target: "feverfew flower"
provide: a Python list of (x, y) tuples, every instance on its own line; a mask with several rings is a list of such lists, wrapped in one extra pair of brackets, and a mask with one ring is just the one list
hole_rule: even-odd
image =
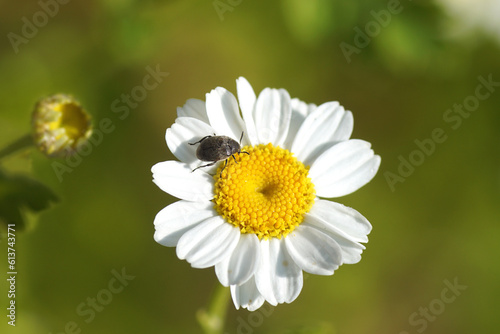
[(41, 152), (51, 157), (59, 157), (73, 154), (82, 145), (88, 140), (92, 133), (91, 117), (83, 108), (78, 101), (69, 95), (61, 94), (51, 95), (38, 101), (32, 115), (33, 140)]
[(436, 2), (441, 5), (452, 21), (451, 25), (447, 27), (451, 34), (459, 36), (472, 31), (478, 28), (493, 36), (500, 42), (500, 20), (498, 20), (498, 14), (500, 11), (500, 2), (496, 0), (437, 0)]
[[(187, 260), (194, 268), (214, 267), (220, 283), (230, 287), (234, 305), (252, 311), (257, 309), (266, 301), (273, 305), (292, 302), (300, 293), (303, 283), (303, 271), (320, 275), (332, 275), (340, 265), (358, 263), (371, 229), (370, 223), (354, 209), (321, 198), (339, 197), (352, 193), (370, 181), (378, 170), (381, 159), (370, 148), (371, 144), (365, 141), (349, 138), (353, 128), (353, 115), (336, 102), (328, 102), (318, 106), (291, 99), (286, 90), (265, 88), (257, 98), (247, 79), (240, 77), (237, 81), (238, 100), (224, 88), (218, 87), (206, 95), (206, 102), (193, 99), (177, 110), (178, 118), (166, 134), (167, 146), (180, 161), (167, 161), (156, 164), (152, 169), (154, 181), (162, 190), (180, 199), (159, 212), (155, 219), (155, 240), (164, 246), (175, 247), (179, 258)], [(238, 141), (243, 132), (242, 150), (250, 154), (235, 154), (235, 160), (231, 157), (223, 171), (224, 161), (192, 172), (194, 168), (206, 163), (196, 159), (196, 145), (189, 145), (208, 135), (228, 136)]]

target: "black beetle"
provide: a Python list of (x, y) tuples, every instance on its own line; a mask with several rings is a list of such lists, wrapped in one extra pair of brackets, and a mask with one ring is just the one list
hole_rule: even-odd
[(236, 159), (234, 155), (235, 154), (245, 153), (249, 155), (249, 153), (241, 150), (240, 144), (244, 134), (244, 132), (242, 132), (239, 143), (233, 139), (227, 136), (222, 136), (210, 135), (206, 136), (194, 143), (187, 143), (190, 145), (200, 144), (196, 151), (196, 157), (202, 161), (209, 161), (212, 163), (200, 166), (192, 170), (192, 172), (199, 168), (213, 166), (217, 161), (225, 160), (225, 164), (219, 175), (222, 176), (222, 172), (227, 165), (228, 159), (232, 156), (236, 163), (237, 163)]

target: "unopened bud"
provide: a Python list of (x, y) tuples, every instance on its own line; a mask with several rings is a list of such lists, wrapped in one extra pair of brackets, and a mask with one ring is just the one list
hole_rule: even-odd
[(51, 157), (61, 157), (70, 155), (76, 152), (77, 148), (85, 143), (92, 134), (92, 125), (90, 116), (82, 107), (79, 102), (71, 96), (63, 94), (57, 94), (42, 99), (37, 102), (32, 117), (32, 124), (34, 141), (37, 147), (45, 154)]

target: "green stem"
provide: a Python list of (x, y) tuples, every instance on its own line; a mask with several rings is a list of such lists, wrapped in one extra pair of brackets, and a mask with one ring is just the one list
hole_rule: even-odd
[(4, 148), (0, 151), (0, 159), (1, 159), (17, 151), (25, 148), (30, 146), (34, 144), (31, 134), (27, 134)]
[(197, 312), (196, 316), (199, 323), (203, 329), (206, 334), (219, 334), (223, 333), (229, 298), (230, 298), (230, 289), (221, 285), (218, 283), (212, 295), (207, 309), (201, 309)]

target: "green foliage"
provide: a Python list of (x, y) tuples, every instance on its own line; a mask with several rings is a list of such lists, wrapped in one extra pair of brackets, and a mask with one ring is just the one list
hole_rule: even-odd
[(53, 203), (58, 201), (57, 196), (48, 188), (41, 183), (33, 179), (19, 175), (9, 175), (0, 169), (0, 223), (5, 224), (16, 224), (16, 231), (24, 230), (26, 228), (25, 211), (38, 212), (47, 209)]

